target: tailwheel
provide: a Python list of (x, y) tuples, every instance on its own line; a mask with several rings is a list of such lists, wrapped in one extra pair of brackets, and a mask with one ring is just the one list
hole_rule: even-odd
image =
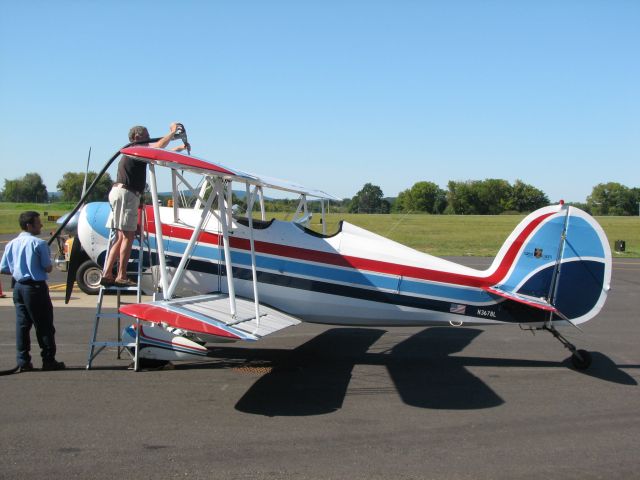
[(570, 342), (549, 322), (542, 327), (543, 330), (547, 330), (567, 348), (572, 353), (571, 362), (575, 369), (582, 370), (588, 369), (592, 362), (591, 354), (587, 351), (581, 349), (579, 350)]
[(592, 360), (591, 355), (588, 351), (580, 349), (581, 350), (577, 350), (572, 354), (571, 361), (574, 367), (579, 370), (584, 370), (588, 368), (591, 364)]

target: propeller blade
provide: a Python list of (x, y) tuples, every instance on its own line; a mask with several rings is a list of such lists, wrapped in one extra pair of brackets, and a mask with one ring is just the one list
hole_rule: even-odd
[(75, 282), (78, 269), (84, 259), (80, 242), (77, 237), (73, 240), (70, 256), (67, 274), (65, 298), (65, 304), (68, 304), (70, 299)]

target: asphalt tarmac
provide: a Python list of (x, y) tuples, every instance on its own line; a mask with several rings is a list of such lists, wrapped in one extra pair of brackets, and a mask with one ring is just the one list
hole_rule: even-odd
[[(59, 356), (70, 368), (57, 372), (38, 371), (0, 377), (0, 478), (61, 478), (388, 479), (445, 479), (637, 478), (640, 470), (640, 392), (638, 385), (640, 361), (640, 259), (614, 260), (612, 292), (600, 316), (584, 325), (584, 331), (562, 330), (577, 346), (593, 352), (593, 366), (584, 373), (571, 368), (568, 351), (548, 333), (531, 334), (516, 327), (350, 328), (302, 324), (252, 345), (229, 344), (219, 349), (216, 358), (206, 362), (177, 364), (175, 370), (127, 371), (128, 359), (118, 360), (114, 351), (105, 351), (96, 360), (91, 371), (85, 369), (96, 299), (75, 291), (70, 306), (63, 305), (60, 273), (52, 278)], [(14, 313), (10, 298), (0, 299), (0, 369), (14, 365)], [(465, 258), (459, 261), (479, 267), (488, 263), (486, 259)], [(35, 367), (39, 367), (38, 349), (33, 334)], [(115, 334), (115, 326), (106, 324), (101, 332)], [(9, 295), (7, 276), (2, 277), (2, 286)]]

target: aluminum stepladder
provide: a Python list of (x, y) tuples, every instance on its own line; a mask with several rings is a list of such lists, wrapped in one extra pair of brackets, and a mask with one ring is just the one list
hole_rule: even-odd
[[(92, 336), (89, 343), (89, 351), (86, 369), (91, 369), (93, 360), (106, 348), (117, 348), (117, 358), (121, 359), (121, 353), (124, 349), (133, 356), (134, 371), (139, 371), (139, 344), (140, 320), (135, 318), (135, 329), (136, 333), (134, 342), (122, 341), (122, 318), (129, 318), (119, 311), (122, 301), (121, 296), (122, 292), (136, 292), (136, 303), (141, 303), (141, 280), (144, 273), (151, 273), (152, 269), (148, 272), (143, 272), (144, 254), (146, 249), (150, 267), (152, 260), (152, 255), (148, 231), (146, 227), (147, 222), (144, 204), (141, 204), (139, 217), (140, 221), (134, 240), (134, 246), (138, 243), (137, 255), (134, 259), (135, 247), (132, 251), (130, 262), (137, 262), (137, 286), (125, 287), (112, 286), (108, 287), (101, 286), (99, 292)], [(117, 334), (115, 341), (99, 341), (97, 337), (101, 319), (116, 319)], [(116, 297), (116, 312), (104, 312), (103, 300), (106, 292), (114, 292)], [(113, 244), (116, 234), (116, 230), (111, 228), (107, 250), (105, 256), (105, 261)], [(133, 349), (133, 355), (130, 350)]]

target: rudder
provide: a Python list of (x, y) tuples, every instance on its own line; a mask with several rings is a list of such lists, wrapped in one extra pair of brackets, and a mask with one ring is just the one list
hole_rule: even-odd
[(560, 315), (554, 313), (554, 320), (561, 324), (563, 316), (574, 324), (586, 322), (598, 314), (606, 300), (611, 278), (611, 252), (606, 235), (594, 218), (576, 207), (560, 205), (539, 209), (523, 220), (506, 242), (496, 260), (504, 264), (505, 256), (517, 248), (513, 262), (509, 262), (509, 270), (494, 287), (498, 290), (534, 299), (540, 299), (557, 309)]

